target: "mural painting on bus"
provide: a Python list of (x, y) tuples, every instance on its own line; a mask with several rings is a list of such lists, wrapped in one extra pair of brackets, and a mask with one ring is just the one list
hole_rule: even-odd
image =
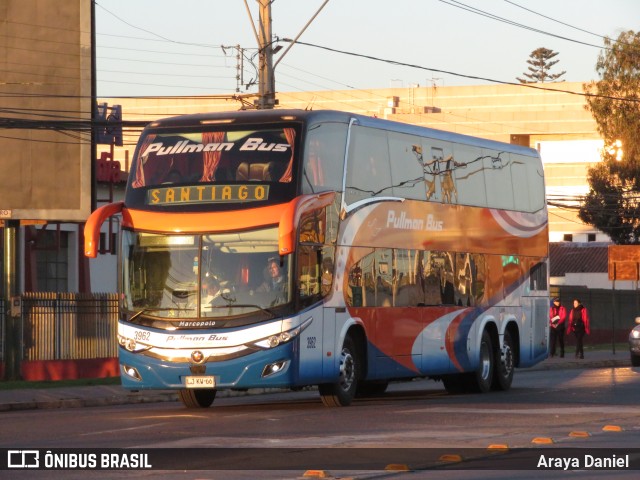
[[(348, 217), (342, 225), (339, 245), (359, 245), (363, 247), (338, 247), (337, 256), (342, 260), (337, 264), (336, 280), (341, 279), (346, 303), (352, 317), (360, 318), (365, 326), (369, 340), (381, 356), (391, 357), (410, 371), (434, 374), (454, 370), (467, 370), (472, 366), (468, 354), (467, 341), (475, 321), (482, 315), (493, 313), (493, 304), (509, 305), (526, 278), (528, 265), (546, 256), (547, 233), (545, 215), (538, 213), (517, 213), (485, 208), (407, 201), (379, 203), (363, 207)], [(424, 309), (419, 318), (402, 312), (402, 308), (370, 308), (386, 307), (434, 306)], [(507, 250), (515, 253), (506, 257), (502, 254)], [(525, 257), (533, 260), (526, 263), (518, 259)], [(402, 262), (408, 263), (410, 268), (401, 267)], [(400, 315), (404, 322), (397, 322)]]

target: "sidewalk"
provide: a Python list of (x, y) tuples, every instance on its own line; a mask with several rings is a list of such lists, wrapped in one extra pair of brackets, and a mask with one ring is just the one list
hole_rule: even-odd
[[(0, 390), (0, 412), (7, 411), (38, 409), (47, 409), (100, 406), (178, 401), (176, 391), (157, 390), (130, 392), (117, 385), (101, 385), (97, 386), (65, 387), (57, 388)], [(628, 350), (617, 350), (614, 355), (610, 349), (606, 351), (586, 351), (584, 360), (576, 359), (571, 349), (564, 358), (555, 357), (550, 358), (531, 368), (519, 372), (558, 369), (594, 368), (630, 367), (630, 359)], [(230, 396), (251, 395), (263, 393), (265, 389), (253, 389), (245, 392), (231, 391), (222, 391), (218, 393), (218, 398)]]

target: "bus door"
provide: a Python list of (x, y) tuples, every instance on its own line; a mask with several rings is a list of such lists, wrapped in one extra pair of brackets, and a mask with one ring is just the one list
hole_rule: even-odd
[[(336, 307), (325, 307), (321, 309), (323, 314), (322, 325), (322, 335), (318, 345), (319, 351), (322, 357), (323, 367), (322, 369), (324, 378), (330, 378), (336, 371), (335, 359), (339, 357), (337, 349), (341, 347), (337, 345), (338, 339), (336, 338), (337, 322)], [(347, 315), (345, 313), (340, 314), (342, 320), (339, 324), (343, 325)], [(340, 312), (346, 312), (346, 308), (340, 308)], [(323, 354), (325, 352), (332, 352), (333, 355)]]
[(333, 259), (332, 248), (316, 244), (300, 244), (297, 250), (297, 285), (300, 322), (306, 324), (308, 320), (312, 320), (308, 327), (302, 332), (300, 340), (300, 376), (309, 383), (320, 382), (329, 372), (328, 368), (334, 360), (333, 356), (326, 356), (325, 352), (335, 352), (335, 308), (325, 307), (325, 300), (327, 293), (323, 288), (323, 274), (322, 265)]

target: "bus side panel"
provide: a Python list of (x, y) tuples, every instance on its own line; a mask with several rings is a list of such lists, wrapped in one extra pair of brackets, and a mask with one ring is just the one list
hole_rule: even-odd
[(323, 377), (323, 340), (326, 336), (324, 330), (326, 323), (324, 316), (325, 310), (321, 304), (301, 313), (302, 322), (306, 321), (309, 317), (313, 319), (311, 324), (301, 333), (299, 341), (299, 355), (297, 359), (297, 365), (298, 377), (296, 381), (296, 385), (306, 385), (318, 383)]
[(430, 308), (426, 307), (422, 315), (424, 328), (421, 333), (420, 342), (416, 342), (415, 349), (422, 343), (422, 359), (421, 370), (423, 374), (430, 375), (448, 373), (455, 368), (453, 364), (459, 364), (458, 358), (461, 352), (456, 353), (456, 343), (466, 350), (466, 334), (460, 328), (460, 321), (469, 309), (445, 308)]
[(419, 308), (401, 307), (357, 307), (349, 309), (351, 315), (361, 321), (366, 333), (367, 347), (367, 379), (407, 378), (419, 375), (419, 370), (421, 350), (414, 348), (416, 338), (418, 338), (421, 330), (420, 313)]
[(546, 358), (548, 353), (548, 317), (549, 303), (547, 297), (523, 297), (523, 315), (528, 324), (526, 328), (522, 328), (520, 334), (521, 346), (520, 367), (526, 367), (534, 365)]

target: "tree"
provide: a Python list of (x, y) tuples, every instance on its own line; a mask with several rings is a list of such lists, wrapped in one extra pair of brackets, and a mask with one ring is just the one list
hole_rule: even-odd
[(602, 154), (602, 162), (588, 170), (589, 191), (580, 207), (579, 218), (609, 235), (615, 244), (640, 244), (640, 134), (640, 50), (640, 33), (629, 31), (621, 33), (616, 41), (606, 38), (604, 42), (605, 49), (598, 57), (596, 68), (600, 80), (584, 85), (584, 91), (588, 95), (586, 109), (590, 111), (605, 144)]
[(550, 81), (551, 82), (555, 81), (564, 75), (566, 71), (554, 74), (549, 73), (550, 69), (560, 61), (558, 60), (550, 61), (559, 54), (558, 53), (546, 48), (543, 47), (533, 50), (527, 63), (530, 65), (528, 69), (530, 73), (523, 73), (525, 78), (516, 77), (520, 83), (542, 83)]

